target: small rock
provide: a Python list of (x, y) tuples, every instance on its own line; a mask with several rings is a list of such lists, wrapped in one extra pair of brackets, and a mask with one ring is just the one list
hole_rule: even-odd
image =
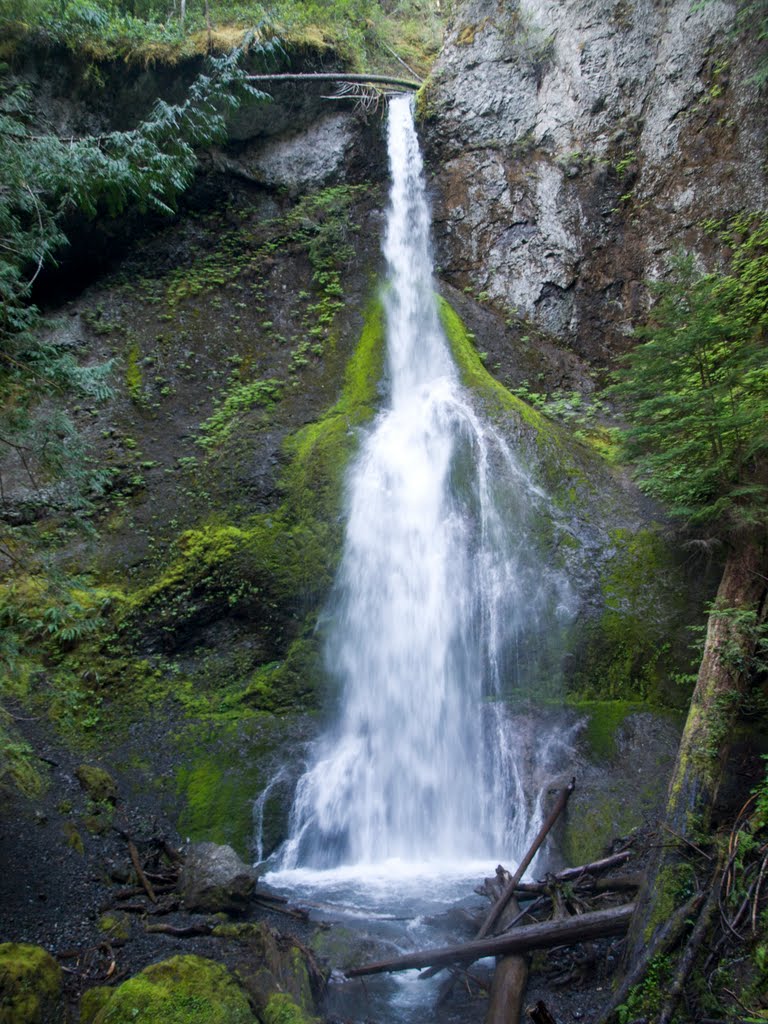
[(257, 876), (256, 871), (240, 859), (230, 846), (205, 842), (190, 845), (187, 850), (185, 862), (179, 880), (179, 889), (186, 909), (215, 913), (219, 911), (236, 912), (244, 910), (253, 892)]
[(117, 786), (111, 775), (102, 768), (83, 764), (76, 769), (75, 774), (82, 788), (91, 800), (97, 803), (109, 803), (114, 805), (117, 801)]

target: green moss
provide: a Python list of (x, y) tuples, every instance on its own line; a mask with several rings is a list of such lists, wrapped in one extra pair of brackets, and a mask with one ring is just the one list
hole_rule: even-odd
[(695, 890), (696, 878), (693, 866), (688, 861), (664, 866), (654, 879), (654, 888), (653, 911), (648, 920), (644, 933), (646, 943), (650, 942), (657, 929), (668, 921), (674, 912), (689, 899)]
[(235, 698), (237, 703), (263, 711), (278, 714), (314, 705), (319, 682), (325, 677), (319, 638), (310, 624), (306, 633), (291, 643), (284, 659), (261, 666), (249, 679), (246, 689)]
[(555, 428), (544, 416), (523, 400), (509, 391), (493, 377), (485, 367), (461, 319), (444, 298), (438, 297), (440, 317), (463, 383), (484, 401), (488, 414), (496, 417), (502, 414), (510, 414), (539, 433), (550, 434)]
[(108, 937), (120, 940), (127, 941), (130, 934), (130, 918), (128, 914), (119, 912), (109, 912), (101, 915), (98, 921), (98, 925), (99, 931), (106, 933)]
[(143, 376), (140, 362), (141, 352), (138, 342), (134, 341), (127, 350), (125, 358), (125, 386), (131, 400), (140, 405), (143, 401)]
[(92, 1024), (98, 1014), (106, 1005), (113, 993), (114, 989), (104, 986), (97, 986), (84, 992), (81, 998), (79, 1010), (80, 1016), (79, 1018), (80, 1024)]
[(63, 827), (67, 847), (73, 850), (83, 857), (85, 851), (83, 839), (75, 825), (70, 822), (66, 822)]
[(94, 1024), (170, 1024), (256, 1024), (246, 995), (223, 965), (194, 955), (174, 957), (166, 961), (152, 965), (118, 987), (105, 1006), (94, 1019)]
[(76, 769), (75, 774), (82, 788), (94, 803), (108, 803), (114, 805), (117, 800), (117, 786), (111, 775), (105, 770), (97, 766), (82, 764)]
[(44, 1024), (58, 1018), (62, 988), (62, 972), (55, 960), (47, 951), (37, 946), (19, 943), (0, 943), (0, 1024)]
[(588, 715), (585, 735), (594, 758), (601, 761), (614, 758), (617, 753), (616, 734), (629, 714), (645, 710), (647, 706), (641, 702), (623, 701), (613, 701), (569, 700), (569, 705), (579, 712)]
[(179, 765), (176, 774), (176, 781), (179, 833), (195, 841), (208, 841), (230, 845), (245, 859), (251, 858), (253, 841), (253, 800), (269, 781), (262, 760), (271, 753), (284, 732), (269, 716), (240, 720), (213, 719), (209, 721), (191, 722), (177, 742)]
[(373, 416), (383, 357), (383, 329), (380, 305), (371, 305), (360, 341), (346, 368), (341, 398), (318, 421), (311, 423), (285, 442), (288, 463), (280, 481), (285, 498), (276, 512), (261, 514), (239, 526), (214, 521), (182, 534), (176, 546), (176, 557), (162, 575), (125, 603), (127, 620), (145, 634), (147, 627), (172, 635), (187, 626), (233, 613), (265, 621), (277, 646), (284, 635), (286, 617), (301, 621), (309, 609), (317, 608), (331, 582), (341, 544), (340, 512), (345, 468), (358, 443), (357, 428)]
[(616, 529), (611, 532), (612, 552), (603, 567), (600, 580), (603, 610), (582, 633), (571, 685), (576, 692), (596, 698), (651, 700), (658, 704), (683, 705), (689, 690), (675, 684), (674, 669), (687, 645), (686, 633), (685, 584), (669, 547), (657, 529), (649, 528), (636, 531)]
[(0, 800), (6, 788), (21, 792), (24, 796), (35, 799), (41, 796), (45, 789), (48, 781), (40, 768), (40, 763), (31, 746), (12, 729), (5, 726), (6, 713), (0, 707)]
[(318, 1019), (308, 1016), (293, 1000), (289, 995), (282, 993), (274, 993), (269, 999), (266, 1006), (261, 1015), (263, 1024), (314, 1024)]
[(210, 449), (226, 440), (233, 431), (239, 415), (256, 407), (268, 409), (280, 399), (283, 387), (282, 382), (275, 379), (250, 381), (246, 383), (235, 382), (223, 398), (215, 412), (201, 425), (201, 436), (198, 442), (203, 448)]

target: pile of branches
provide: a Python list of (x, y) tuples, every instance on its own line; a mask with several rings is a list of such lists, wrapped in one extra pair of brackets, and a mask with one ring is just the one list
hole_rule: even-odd
[[(455, 980), (466, 977), (467, 968), (478, 959), (496, 955), (497, 965), (491, 988), (487, 1024), (514, 1024), (521, 1019), (523, 997), (528, 978), (528, 962), (524, 955), (535, 949), (558, 949), (555, 985), (579, 979), (598, 958), (592, 940), (626, 933), (634, 908), (631, 897), (643, 881), (640, 874), (626, 871), (633, 852), (628, 848), (593, 863), (560, 871), (533, 882), (522, 881), (528, 867), (567, 804), (576, 782), (572, 780), (559, 796), (551, 812), (514, 874), (499, 866), (494, 877), (487, 878), (476, 891), (490, 900), (490, 908), (480, 924), (474, 940), (446, 947), (427, 949), (348, 970), (349, 978), (420, 967), (426, 968), (419, 977), (428, 979), (446, 968), (450, 972), (438, 998), (441, 1003), (449, 999)], [(543, 1002), (528, 1011), (535, 1024), (550, 1024), (554, 1019)], [(563, 966), (562, 947), (580, 946), (567, 965)]]

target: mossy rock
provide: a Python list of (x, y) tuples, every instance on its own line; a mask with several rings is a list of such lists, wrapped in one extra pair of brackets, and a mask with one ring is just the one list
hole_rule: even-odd
[(119, 911), (115, 912), (108, 912), (101, 915), (98, 922), (98, 927), (101, 932), (105, 933), (108, 939), (114, 939), (123, 941), (127, 941), (130, 935), (131, 918), (128, 914)]
[(150, 966), (139, 974), (120, 985), (93, 1020), (93, 1024), (204, 1024), (257, 1024), (244, 991), (225, 967), (211, 960), (193, 955), (182, 955)]
[(261, 1014), (262, 1024), (317, 1024), (318, 1018), (308, 1016), (303, 1009), (299, 1006), (286, 993), (274, 993), (270, 998)]
[(55, 960), (46, 950), (34, 945), (18, 943), (5, 943), (0, 946), (0, 1024), (53, 1024), (61, 1020), (62, 972)]
[(118, 794), (116, 782), (107, 771), (97, 766), (82, 764), (76, 769), (75, 774), (83, 790), (94, 803), (106, 803), (114, 805), (117, 801)]
[(85, 991), (81, 997), (79, 1010), (80, 1016), (80, 1024), (92, 1024), (100, 1011), (104, 1008), (113, 994), (114, 989), (104, 986), (98, 986)]
[[(261, 1019), (273, 1021), (277, 1024), (300, 1024), (315, 1019), (310, 1016), (315, 1006), (315, 999), (324, 984), (324, 979), (310, 954), (292, 942), (290, 938), (273, 932), (263, 921), (257, 927), (238, 933), (236, 937), (247, 950), (247, 958), (237, 966), (237, 975), (249, 995)], [(221, 935), (232, 935), (232, 931), (226, 925), (215, 932)], [(284, 1005), (274, 1000), (276, 992), (284, 996)], [(290, 1012), (295, 1015), (279, 1016)]]

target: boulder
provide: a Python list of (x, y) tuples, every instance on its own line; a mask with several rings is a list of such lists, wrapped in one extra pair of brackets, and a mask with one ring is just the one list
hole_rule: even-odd
[(220, 912), (236, 912), (244, 910), (253, 892), (257, 877), (256, 871), (240, 859), (232, 847), (208, 842), (189, 844), (179, 882), (179, 888), (187, 911)]
[(152, 965), (119, 986), (93, 1020), (93, 1024), (197, 1024), (257, 1024), (244, 991), (224, 966), (211, 960), (194, 955), (183, 955)]
[(62, 972), (57, 963), (45, 949), (34, 945), (19, 943), (2, 943), (0, 947), (0, 1024), (53, 1024), (61, 1019)]
[(75, 774), (82, 788), (90, 799), (95, 803), (105, 803), (115, 805), (118, 796), (116, 782), (108, 772), (96, 766), (83, 764), (76, 769)]

